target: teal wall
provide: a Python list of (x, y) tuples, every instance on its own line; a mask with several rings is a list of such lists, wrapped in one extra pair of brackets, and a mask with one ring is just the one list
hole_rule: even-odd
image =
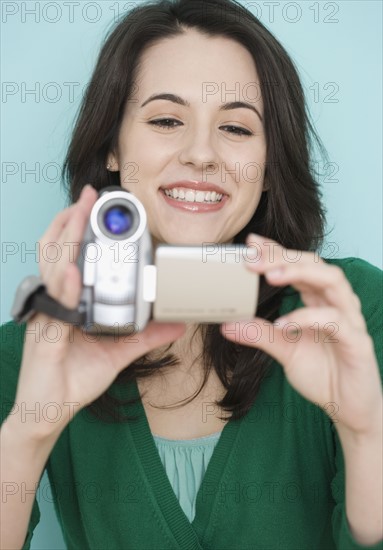
[[(118, 12), (122, 13), (139, 2), (114, 1), (88, 2), (29, 2), (2, 2), (2, 62), (1, 229), (2, 244), (1, 321), (7, 321), (14, 292), (19, 281), (28, 274), (38, 272), (35, 250), (36, 243), (55, 214), (63, 208), (66, 200), (59, 181), (59, 174), (72, 123), (97, 55), (100, 42)], [(300, 71), (315, 125), (329, 153), (331, 163), (321, 181), (328, 214), (328, 229), (332, 229), (326, 241), (323, 255), (333, 257), (359, 256), (382, 268), (382, 136), (381, 132), (382, 56), (381, 29), (382, 5), (380, 1), (362, 0), (281, 2), (245, 1), (241, 3), (248, 6), (280, 40), (294, 59)], [(32, 549), (60, 549), (64, 546), (48, 495), (44, 489), (40, 501), (43, 518), (35, 533)]]

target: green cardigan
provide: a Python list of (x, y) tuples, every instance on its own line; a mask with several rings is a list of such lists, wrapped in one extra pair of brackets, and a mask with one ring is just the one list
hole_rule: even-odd
[[(249, 413), (238, 421), (230, 420), (225, 426), (209, 463), (197, 495), (195, 519), (190, 523), (176, 498), (157, 451), (141, 401), (125, 407), (126, 413), (140, 416), (138, 420), (125, 423), (102, 423), (85, 410), (80, 411), (63, 432), (53, 450), (46, 466), (53, 492), (57, 513), (68, 549), (137, 550), (197, 549), (226, 550), (349, 550), (382, 548), (381, 543), (371, 547), (359, 546), (351, 535), (345, 515), (344, 465), (342, 451), (334, 425), (327, 414), (298, 394), (287, 381), (280, 365), (274, 362)], [(362, 303), (363, 312), (382, 368), (382, 271), (363, 260), (348, 258), (329, 262), (342, 267)], [(25, 326), (17, 326), (12, 322), (2, 326), (1, 398), (3, 418), (8, 414), (14, 400)], [(290, 287), (286, 293), (280, 313), (285, 313), (303, 305), (297, 292)], [(40, 519), (36, 500), (24, 548), (29, 548), (33, 530)], [(135, 382), (117, 390), (123, 397), (140, 397)]]

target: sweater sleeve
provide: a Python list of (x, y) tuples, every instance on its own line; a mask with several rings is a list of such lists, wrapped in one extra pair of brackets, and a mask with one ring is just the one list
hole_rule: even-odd
[[(21, 362), (25, 329), (25, 325), (18, 325), (12, 321), (0, 326), (0, 387), (1, 415), (0, 420), (2, 424), (11, 412), (13, 407), (20, 406), (15, 403), (15, 399), (17, 384)], [(29, 550), (34, 530), (39, 522), (40, 516), (40, 512), (36, 497), (35, 499), (25, 541), (22, 550)]]
[[(354, 258), (348, 258), (343, 268), (348, 279), (361, 301), (363, 314), (366, 320), (368, 331), (374, 342), (375, 351), (382, 380), (383, 378), (383, 361), (382, 357), (383, 347), (383, 272), (366, 261)], [(383, 550), (383, 545), (382, 541), (372, 546), (359, 545), (351, 533), (346, 514), (345, 501), (345, 472), (344, 459), (341, 444), (335, 426), (332, 425), (335, 449), (335, 460), (336, 472), (331, 485), (332, 494), (336, 504), (333, 512), (332, 521), (334, 539), (338, 550)]]

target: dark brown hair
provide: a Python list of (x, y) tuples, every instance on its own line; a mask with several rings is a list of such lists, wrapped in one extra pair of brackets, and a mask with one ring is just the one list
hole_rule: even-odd
[[(265, 178), (268, 188), (262, 195), (256, 211), (250, 221), (233, 240), (237, 243), (243, 243), (248, 233), (253, 232), (277, 241), (285, 247), (302, 250), (319, 250), (324, 239), (325, 212), (317, 179), (311, 161), (316, 150), (327, 160), (326, 152), (311, 122), (307, 111), (304, 94), (296, 68), (284, 48), (254, 15), (234, 0), (159, 0), (145, 3), (129, 12), (110, 32), (101, 50), (95, 69), (79, 112), (63, 170), (71, 201), (76, 201), (84, 185), (89, 182), (98, 190), (109, 185), (120, 185), (119, 173), (106, 171), (108, 153), (115, 148), (126, 102), (133, 90), (134, 79), (143, 51), (162, 39), (182, 34), (186, 28), (194, 28), (208, 36), (224, 36), (236, 41), (249, 51), (256, 65), (264, 106), (264, 126), (267, 148)], [(205, 370), (203, 385), (196, 394), (185, 402), (190, 402), (202, 389), (213, 367), (226, 390), (225, 397), (216, 404), (237, 420), (246, 414), (256, 398), (262, 379), (267, 375), (272, 359), (260, 350), (230, 342), (221, 335), (218, 325), (199, 325), (203, 343), (202, 359)], [(178, 363), (177, 357), (170, 354), (152, 363), (144, 356), (120, 373), (115, 384), (126, 384), (135, 378), (151, 376), (160, 369), (174, 368)], [(270, 287), (262, 276), (257, 316), (273, 321), (277, 318), (285, 288)], [(118, 414), (119, 402), (108, 390), (88, 408), (104, 420), (130, 420)]]

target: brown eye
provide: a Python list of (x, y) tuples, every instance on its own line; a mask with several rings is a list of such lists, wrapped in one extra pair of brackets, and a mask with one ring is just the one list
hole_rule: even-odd
[(172, 128), (176, 127), (176, 125), (178, 125), (182, 124), (181, 122), (175, 119), (169, 118), (165, 118), (161, 119), (157, 119), (149, 121), (149, 124), (163, 128), (171, 129)]
[(254, 135), (250, 131), (244, 128), (232, 125), (227, 125), (225, 126), (221, 126), (221, 128), (228, 129), (229, 132), (239, 136), (244, 135), (248, 135), (246, 136)]

